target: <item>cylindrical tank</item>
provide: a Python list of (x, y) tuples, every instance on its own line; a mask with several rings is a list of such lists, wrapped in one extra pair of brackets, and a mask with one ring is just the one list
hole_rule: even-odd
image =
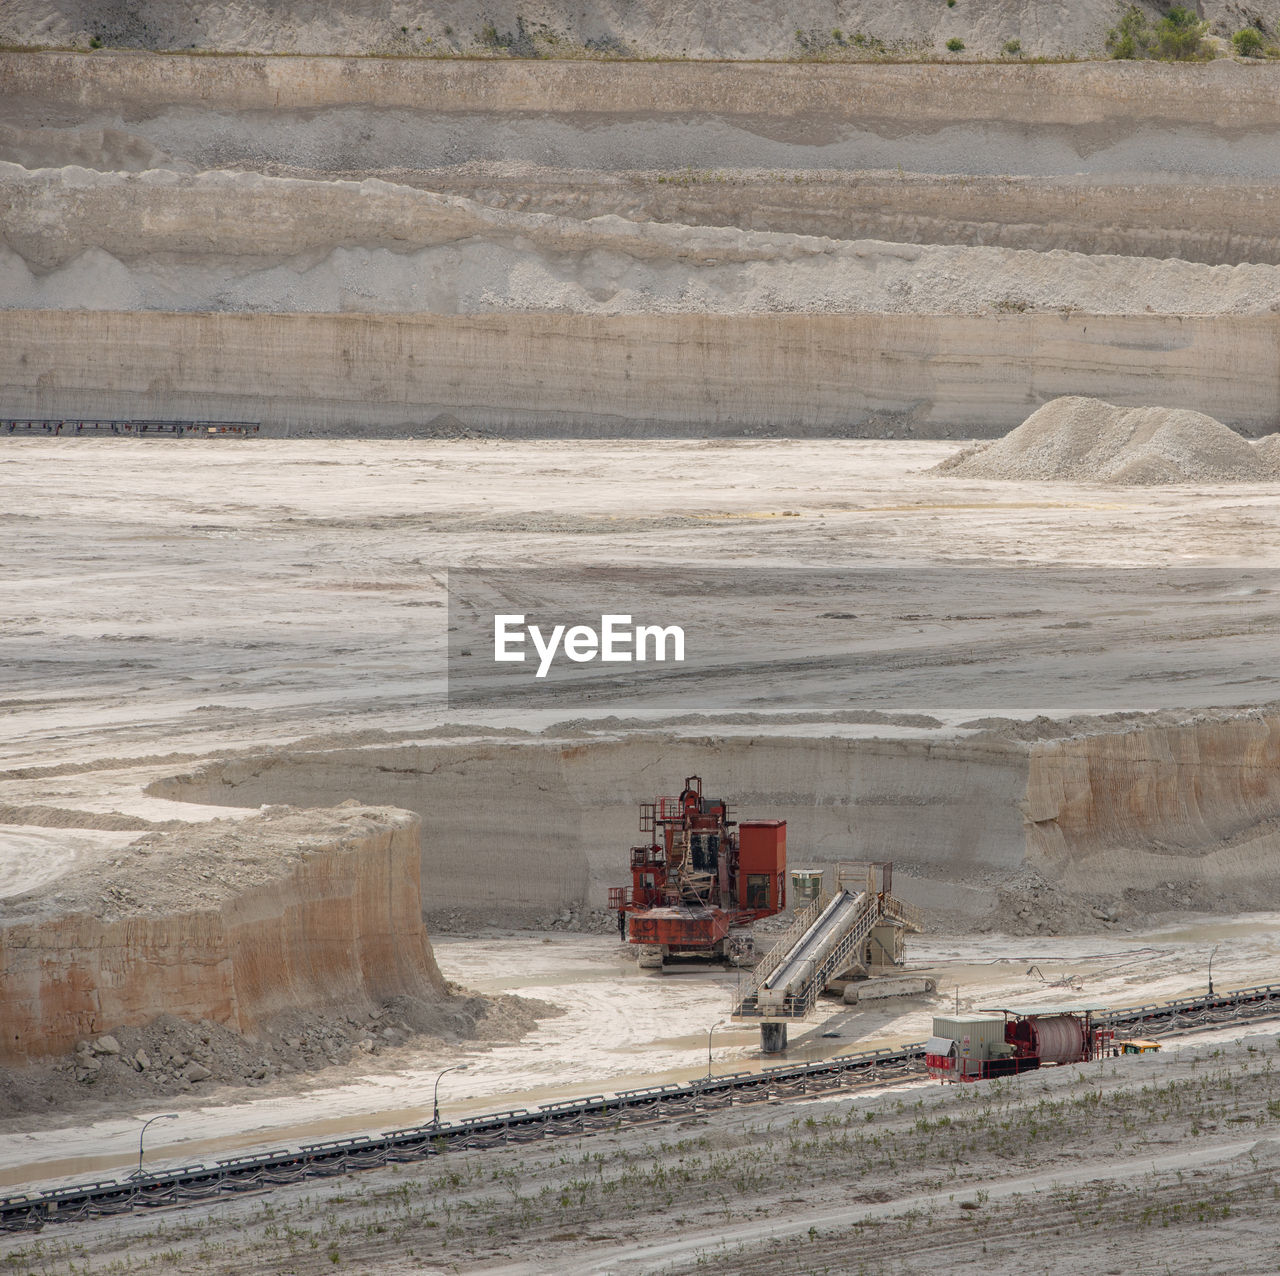
[(1084, 1025), (1080, 1019), (1072, 1015), (1055, 1015), (1035, 1018), (1034, 1023), (1039, 1056), (1042, 1065), (1083, 1061), (1087, 1058)]

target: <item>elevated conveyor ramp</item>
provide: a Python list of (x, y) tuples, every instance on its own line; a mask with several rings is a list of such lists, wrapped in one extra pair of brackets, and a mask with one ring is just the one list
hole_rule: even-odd
[(866, 881), (859, 890), (841, 884), (834, 895), (823, 895), (802, 911), (770, 952), (757, 965), (750, 988), (734, 1003), (733, 1018), (761, 1021), (765, 1052), (781, 1049), (785, 1042), (785, 1024), (808, 1015), (829, 983), (860, 960), (873, 927), (885, 921), (894, 921), (915, 932), (921, 928), (917, 911), (891, 895), (887, 889), (875, 889), (873, 866), (867, 865)]

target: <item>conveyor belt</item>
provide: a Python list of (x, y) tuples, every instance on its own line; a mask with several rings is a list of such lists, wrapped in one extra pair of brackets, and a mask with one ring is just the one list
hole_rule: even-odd
[(855, 892), (841, 887), (828, 901), (824, 896), (799, 915), (775, 947), (759, 962), (750, 987), (736, 1000), (731, 1014), (738, 1019), (794, 1019), (806, 1016), (831, 981), (861, 960), (863, 948), (874, 927), (886, 919), (901, 921), (908, 929), (919, 929), (918, 913), (888, 893), (873, 890), (869, 882), (867, 890)]
[(868, 892), (855, 893), (841, 889), (808, 929), (784, 956), (779, 964), (756, 990), (756, 1000), (760, 1013), (780, 1012), (792, 1015), (807, 1013), (831, 979), (850, 964), (851, 955), (860, 949), (879, 917), (876, 896)]
[(40, 434), (52, 436), (80, 435), (85, 433), (135, 436), (156, 435), (171, 435), (182, 436), (188, 433), (199, 436), (247, 436), (259, 434), (260, 422), (195, 420), (78, 419), (26, 419), (0, 418), (0, 429), (8, 434)]
[[(561, 1135), (580, 1135), (635, 1124), (687, 1116), (692, 1111), (796, 1097), (923, 1071), (923, 1042), (896, 1049), (848, 1054), (815, 1063), (739, 1072), (679, 1085), (669, 1084), (484, 1115), (449, 1124), (427, 1125), (184, 1166), (180, 1168), (0, 1198), (0, 1230), (39, 1230), (49, 1223), (78, 1221), (149, 1208), (171, 1207), (305, 1180), (422, 1159), (452, 1151), (499, 1148)], [(1280, 1017), (1279, 983), (1094, 1015), (1097, 1026), (1140, 1029), (1145, 1037), (1192, 1030), (1219, 1024)]]

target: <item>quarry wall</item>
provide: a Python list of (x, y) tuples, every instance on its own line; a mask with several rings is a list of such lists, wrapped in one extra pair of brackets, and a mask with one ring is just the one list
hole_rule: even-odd
[(935, 876), (953, 882), (990, 871), (1013, 872), (1026, 855), (1019, 804), (1026, 785), (1026, 747), (1002, 742), (638, 736), (590, 743), (489, 743), (273, 754), (252, 761), (227, 761), (150, 787), (159, 796), (240, 807), (281, 800), (301, 806), (330, 803), (337, 794), (406, 807), (422, 817), (422, 895), (426, 911), (493, 910), (480, 916), (526, 922), (573, 904), (605, 905), (607, 888), (629, 879), (627, 848), (639, 843), (637, 803), (679, 790), (686, 775), (702, 775), (707, 793), (728, 798), (735, 817), (786, 818), (793, 864), (888, 858), (915, 864), (919, 879)]
[[(1247, 262), (1280, 263), (1280, 217), (1268, 183), (1182, 180), (1154, 194), (1149, 185), (1079, 177), (1033, 178), (976, 174), (957, 176), (877, 171), (841, 173), (828, 169), (806, 173), (799, 184), (780, 174), (722, 170), (713, 160), (709, 169), (673, 178), (653, 173), (543, 173), (512, 176), (435, 168), (428, 178), (432, 190), (465, 196), (495, 208), (552, 213), (582, 219), (618, 213), (631, 219), (701, 226), (738, 226), (752, 230), (905, 243), (997, 246), (1017, 249), (1174, 258), (1214, 265)], [(95, 163), (87, 138), (78, 153), (50, 151), (47, 164)], [(0, 156), (8, 149), (0, 138)]]
[[(6, 902), (5, 919), (0, 922), (0, 1064), (69, 1052), (79, 1040), (118, 1026), (144, 1024), (162, 1010), (190, 1020), (208, 1019), (248, 1032), (279, 1011), (338, 1005), (366, 1010), (394, 995), (437, 998), (446, 992), (420, 917), (418, 825), (403, 814), (388, 825), (384, 813), (383, 826), (325, 840), (324, 836), (265, 881), (237, 891), (232, 878), (225, 900), (194, 907), (119, 907), (129, 892), (115, 890), (109, 872), (95, 876), (103, 890), (82, 907), (57, 908), (44, 897)], [(297, 827), (325, 828), (323, 812), (306, 814)], [(251, 838), (261, 821), (249, 820), (242, 831)]]
[(1241, 909), (1258, 909), (1280, 898), (1280, 718), (1252, 716), (1177, 726), (1142, 727), (1119, 734), (1105, 734), (1038, 743), (1031, 750), (1027, 792), (1027, 848), (1030, 862), (1074, 890), (1205, 888)]
[(0, 127), (0, 153), (31, 165), (75, 162), (101, 148), (107, 164), (354, 174), (440, 168), (491, 161), (586, 171), (717, 169), (900, 171), (940, 174), (1102, 175), (1121, 184), (1154, 177), (1167, 187), (1151, 196), (1155, 210), (1189, 175), (1275, 180), (1280, 66), (1232, 62), (1170, 66), (1153, 63), (977, 64), (634, 62), (208, 56), (0, 52)]
[[(1276, 67), (1222, 61), (1198, 65), (1095, 63), (975, 65), (856, 63), (610, 62), (380, 58), (212, 56), (0, 51), (0, 88), (32, 105), (61, 103), (80, 112), (190, 104), (206, 110), (270, 111), (365, 105), (423, 111), (682, 116), (690, 113), (759, 117), (761, 123), (818, 114), (831, 123), (874, 120), (901, 136), (913, 125), (953, 126), (959, 121), (1017, 122), (1019, 127), (1105, 125), (1125, 131), (1146, 120), (1161, 125), (1188, 117), (1187, 103), (1195, 102), (1194, 120), (1199, 128), (1276, 130), (1280, 125)], [(1081, 135), (1080, 147), (1097, 139)]]
[(569, 905), (604, 906), (606, 887), (626, 882), (626, 848), (640, 841), (635, 803), (678, 791), (685, 775), (701, 774), (708, 794), (729, 798), (733, 816), (787, 819), (789, 860), (794, 867), (887, 858), (899, 865), (903, 897), (978, 920), (992, 910), (1000, 885), (1015, 887), (1028, 868), (1079, 900), (1131, 898), (1135, 907), (1263, 908), (1280, 901), (1280, 718), (1264, 714), (1148, 725), (1027, 742), (987, 734), (961, 740), (639, 736), (586, 743), (492, 743), (277, 754), (217, 764), (151, 786), (162, 797), (250, 807), (261, 802), (326, 803), (340, 793), (409, 808), (421, 816), (423, 903), (428, 912), (455, 909), (521, 923)]
[(286, 432), (362, 426), (424, 426), (443, 413), (467, 425), (518, 433), (707, 433), (765, 426), (817, 434), (891, 413), (917, 425), (994, 435), (1020, 424), (1035, 407), (1058, 395), (1085, 394), (1122, 405), (1156, 403), (1199, 410), (1244, 429), (1270, 428), (1280, 413), (1280, 316), (880, 315), (556, 315), (438, 316), (179, 314), (154, 312), (0, 311), (0, 416), (249, 419)]

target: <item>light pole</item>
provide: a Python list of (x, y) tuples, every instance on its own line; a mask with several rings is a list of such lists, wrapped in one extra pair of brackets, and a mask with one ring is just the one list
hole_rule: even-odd
[(450, 1072), (467, 1070), (469, 1065), (465, 1063), (460, 1065), (455, 1065), (445, 1069), (436, 1077), (433, 1094), (433, 1111), (432, 1126), (439, 1126), (439, 1113), (438, 1094), (440, 1081), (442, 1077)]
[(716, 1028), (724, 1025), (725, 1021), (718, 1021), (708, 1029), (707, 1036), (707, 1079), (710, 1080), (712, 1073), (712, 1034)]
[(147, 1127), (155, 1121), (170, 1119), (178, 1119), (179, 1114), (170, 1113), (156, 1115), (146, 1121), (140, 1130), (138, 1168), (134, 1175), (139, 1176), (143, 1175), (143, 1141)]
[(1212, 964), (1213, 958), (1216, 953), (1218, 945), (1215, 945), (1211, 952), (1209, 957), (1208, 980), (1208, 995), (1211, 999), (1214, 995), (1212, 976)]

